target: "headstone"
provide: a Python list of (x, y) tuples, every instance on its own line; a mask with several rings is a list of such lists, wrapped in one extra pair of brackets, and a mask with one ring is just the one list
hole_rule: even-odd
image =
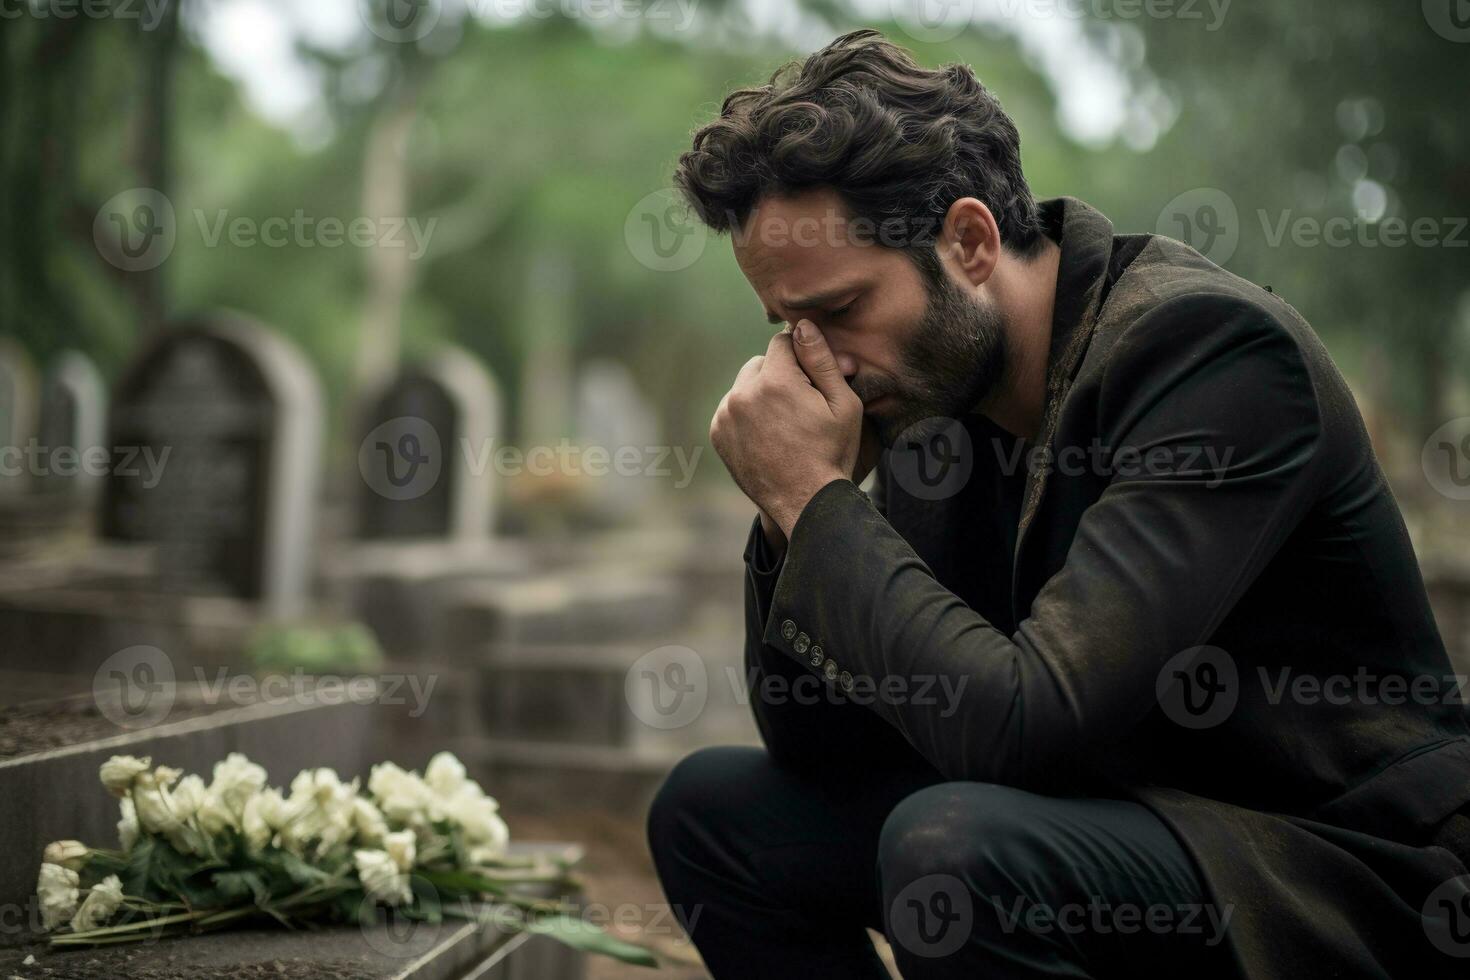
[(494, 381), (476, 357), (459, 347), (448, 347), (426, 362), (407, 368), (370, 401), (362, 429), (366, 433), (359, 444), (358, 466), (363, 482), (359, 495), (357, 534), (362, 539), (443, 539), (459, 543), (485, 540), (493, 526), (495, 482), (493, 455), (500, 432), (500, 397)]
[(576, 422), (577, 440), (590, 464), (589, 449), (600, 450), (598, 458), (609, 462), (596, 473), (587, 473), (593, 499), (599, 508), (615, 516), (626, 516), (644, 504), (658, 489), (659, 481), (645, 471), (657, 458), (655, 448), (660, 442), (659, 424), (656, 412), (643, 397), (630, 371), (620, 363), (608, 360), (590, 361), (579, 374), (576, 399)]
[(27, 486), (29, 471), (26, 460), (28, 445), (35, 434), (37, 392), (36, 373), (32, 359), (19, 343), (9, 338), (0, 338), (0, 492), (21, 490)]
[(106, 388), (101, 376), (92, 360), (81, 352), (68, 350), (59, 355), (48, 370), (42, 388), (38, 442), (48, 456), (43, 487), (51, 491), (80, 493), (95, 489), (100, 475), (110, 461), (110, 453), (105, 447), (106, 425)]
[(304, 606), (308, 587), (317, 500), (322, 411), (318, 382), (300, 351), (272, 330), (238, 316), (209, 315), (166, 329), (138, 356), (116, 385), (111, 412), (112, 469), (106, 482), (101, 521), (104, 538), (157, 546), (161, 584), (166, 590), (220, 594), (260, 602), (267, 616), (291, 616)]

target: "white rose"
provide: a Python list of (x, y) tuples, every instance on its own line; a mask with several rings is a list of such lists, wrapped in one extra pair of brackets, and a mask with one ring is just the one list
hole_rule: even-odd
[(79, 875), (74, 871), (56, 864), (43, 863), (40, 868), (37, 889), (44, 929), (51, 930), (70, 920), (76, 911), (79, 895)]
[(498, 803), (493, 797), (485, 796), (476, 783), (468, 783), (458, 794), (443, 802), (448, 818), (463, 829), (467, 843), (478, 848), (480, 855), (502, 856), (509, 840), (508, 827), (498, 813)]
[(220, 796), (210, 790), (207, 790), (194, 815), (199, 825), (204, 832), (212, 836), (219, 836), (229, 829), (238, 829), (239, 823), (238, 818)]
[(369, 781), (369, 788), (383, 814), (390, 822), (402, 825), (416, 826), (438, 817), (430, 812), (437, 798), (425, 783), (414, 773), (405, 771), (392, 763), (383, 763), (373, 767)]
[(133, 797), (136, 807), (139, 824), (144, 831), (161, 835), (175, 834), (183, 825), (175, 809), (168, 786), (173, 780), (169, 777), (177, 778), (177, 770), (171, 770), (166, 767), (159, 767), (153, 772), (140, 774), (134, 778)]
[(336, 773), (328, 768), (302, 771), (292, 782), (289, 804), (294, 817), (282, 832), (283, 846), (297, 854), (303, 853), (307, 843), (314, 840), (318, 856), (347, 841), (355, 831), (355, 801), (357, 797), (357, 782), (342, 783)]
[(215, 765), (210, 789), (236, 817), (241, 815), (249, 798), (264, 789), (268, 777), (262, 767), (250, 761), (244, 754), (236, 752), (228, 754), (226, 759)]
[(398, 865), (388, 853), (380, 850), (359, 849), (354, 852), (354, 863), (366, 894), (374, 900), (390, 905), (407, 904), (412, 898), (408, 875), (400, 871)]
[(61, 840), (47, 845), (44, 851), (43, 862), (62, 866), (74, 871), (81, 871), (91, 850), (85, 844), (75, 840)]
[(353, 822), (358, 840), (368, 845), (378, 845), (389, 832), (387, 824), (380, 810), (368, 799), (358, 796), (353, 800)]
[(415, 857), (415, 833), (411, 830), (406, 830), (387, 834), (384, 838), (384, 848), (400, 871), (407, 872), (413, 868)]
[(195, 774), (191, 774), (182, 778), (172, 792), (172, 799), (180, 819), (187, 820), (194, 817), (205, 803), (207, 796), (207, 788), (201, 777)]
[(257, 852), (264, 849), (269, 843), (274, 833), (273, 829), (266, 820), (263, 811), (265, 797), (263, 793), (254, 796), (247, 800), (241, 819), (242, 833), (250, 850)]
[(151, 759), (147, 757), (141, 759), (131, 756), (114, 756), (100, 766), (100, 779), (104, 786), (117, 797), (126, 796), (132, 787), (135, 777), (147, 771), (151, 764)]
[(430, 761), (424, 772), (424, 782), (436, 793), (442, 796), (451, 796), (458, 792), (466, 783), (466, 769), (454, 755), (446, 751), (436, 754)]
[(121, 817), (117, 825), (121, 850), (130, 851), (139, 838), (140, 830), (135, 806), (131, 798), (124, 798), (120, 801)]
[(110, 919), (121, 905), (124, 897), (120, 880), (116, 875), (111, 875), (92, 887), (71, 921), (72, 929), (77, 932), (83, 932), (100, 927)]

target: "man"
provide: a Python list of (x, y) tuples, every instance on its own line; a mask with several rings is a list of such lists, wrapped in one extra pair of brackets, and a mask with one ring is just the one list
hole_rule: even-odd
[[(704, 222), (733, 236), (735, 256), (779, 333), (739, 373), (710, 426), (713, 445), (759, 512), (747, 552), (747, 666), (764, 747), (701, 750), (674, 769), (650, 811), (650, 841), (663, 885), (715, 977), (885, 977), (864, 927), (883, 930), (904, 977), (1437, 977), (1464, 970), (1470, 950), (1470, 732), (1404, 527), (1345, 384), (1309, 327), (1289, 304), (1164, 237), (1116, 234), (1103, 214), (1070, 197), (1035, 203), (1022, 174), (1015, 126), (965, 66), (926, 70), (871, 31), (842, 37), (763, 87), (735, 92), (681, 160), (676, 180)], [(883, 445), (870, 496), (857, 488)]]

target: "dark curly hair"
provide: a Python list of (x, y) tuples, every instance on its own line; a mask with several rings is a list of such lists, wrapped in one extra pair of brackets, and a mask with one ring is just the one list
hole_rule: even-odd
[(826, 187), (836, 190), (854, 216), (879, 227), (905, 229), (898, 243), (931, 276), (938, 271), (933, 245), (951, 203), (967, 195), (981, 199), (994, 214), (1004, 246), (1017, 255), (1033, 255), (1042, 242), (1040, 217), (1020, 164), (1020, 137), (1012, 120), (966, 65), (954, 64), (935, 70), (923, 68), (904, 50), (870, 29), (844, 34), (801, 62), (791, 62), (775, 72), (768, 85), (734, 91), (725, 99), (719, 117), (696, 131), (691, 149), (681, 155), (673, 180), (703, 222), (717, 232), (738, 231), (762, 196)]

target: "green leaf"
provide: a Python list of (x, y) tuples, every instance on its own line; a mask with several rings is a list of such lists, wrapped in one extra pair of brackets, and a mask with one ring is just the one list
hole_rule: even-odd
[(294, 883), (303, 886), (310, 886), (326, 881), (330, 876), (327, 872), (286, 851), (281, 851), (275, 856), (279, 866)]
[(442, 900), (439, 892), (435, 886), (422, 875), (415, 874), (410, 877), (410, 885), (415, 897), (413, 912), (432, 924), (439, 924), (443, 918)]
[(371, 922), (372, 910), (371, 904), (366, 902), (365, 892), (360, 889), (353, 888), (335, 894), (330, 900), (336, 914), (342, 921), (352, 923), (362, 921), (362, 916), (367, 915), (367, 921)]
[(547, 936), (575, 949), (608, 956), (629, 964), (652, 968), (657, 968), (659, 964), (655, 956), (646, 948), (614, 938), (598, 927), (581, 919), (565, 915), (547, 917), (526, 922), (525, 929), (529, 932)]
[(504, 895), (508, 892), (505, 886), (479, 874), (472, 872), (457, 870), (435, 870), (422, 872), (421, 876), (440, 891), (441, 896), (446, 898), (475, 896), (484, 894)]
[(227, 902), (235, 903), (249, 901), (257, 905), (265, 905), (270, 896), (270, 891), (263, 877), (258, 871), (250, 870), (217, 871), (211, 875), (211, 881), (221, 897)]
[(158, 848), (156, 839), (148, 835), (141, 835), (128, 855), (126, 863), (120, 875), (124, 893), (130, 896), (142, 898), (157, 898), (158, 894), (151, 884), (154, 871), (154, 858)]

